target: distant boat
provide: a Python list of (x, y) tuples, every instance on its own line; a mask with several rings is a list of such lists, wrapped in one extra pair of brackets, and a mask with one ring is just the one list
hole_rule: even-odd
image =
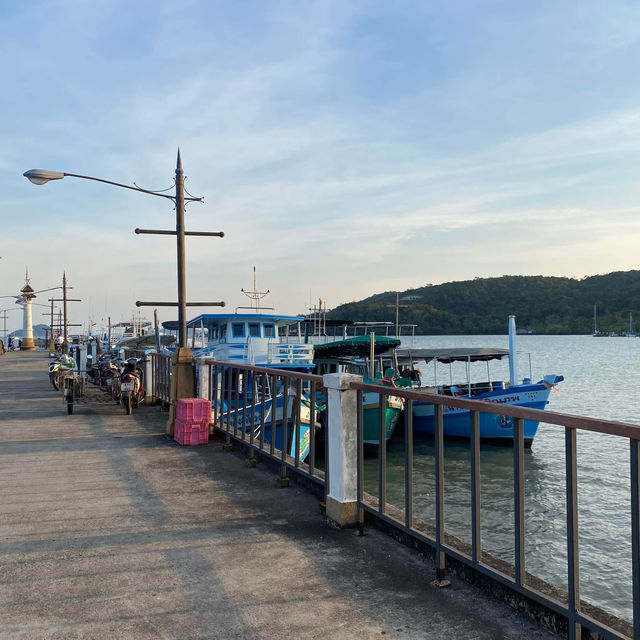
[(633, 313), (629, 312), (629, 329), (626, 334), (626, 337), (637, 337), (637, 333), (633, 330), (632, 321), (632, 314)]
[(598, 330), (597, 325), (597, 311), (596, 304), (594, 304), (593, 328), (592, 335), (594, 337), (606, 337), (609, 335), (605, 333)]

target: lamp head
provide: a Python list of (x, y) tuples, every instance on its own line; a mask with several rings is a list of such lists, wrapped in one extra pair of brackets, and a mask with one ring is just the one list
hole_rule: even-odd
[(23, 175), (30, 180), (33, 184), (41, 185), (46, 183), (51, 180), (63, 179), (66, 175), (62, 172), (53, 171), (37, 169), (33, 169), (26, 171)]

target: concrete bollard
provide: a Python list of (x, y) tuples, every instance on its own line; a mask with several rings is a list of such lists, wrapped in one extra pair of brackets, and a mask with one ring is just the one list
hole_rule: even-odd
[(358, 515), (357, 502), (357, 392), (349, 388), (350, 383), (363, 381), (361, 376), (343, 373), (334, 373), (323, 376), (323, 383), (327, 390), (328, 414), (328, 446), (329, 492), (326, 497), (326, 516), (341, 526), (356, 524)]

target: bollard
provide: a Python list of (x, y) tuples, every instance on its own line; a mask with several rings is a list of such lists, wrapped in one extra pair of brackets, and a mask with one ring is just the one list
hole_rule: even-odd
[(362, 382), (362, 376), (341, 373), (323, 375), (323, 383), (327, 390), (328, 446), (329, 492), (326, 497), (326, 516), (341, 526), (357, 524), (358, 509), (357, 504), (357, 453), (358, 449), (357, 434), (357, 392), (349, 388), (350, 382)]

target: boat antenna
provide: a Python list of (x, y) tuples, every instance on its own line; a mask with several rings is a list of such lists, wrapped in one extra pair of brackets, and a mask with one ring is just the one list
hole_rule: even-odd
[(253, 291), (245, 291), (242, 287), (241, 291), (251, 300), (251, 306), (250, 308), (256, 311), (260, 310), (259, 301), (271, 292), (269, 290), (262, 292), (257, 290), (256, 268), (257, 267), (253, 266)]

